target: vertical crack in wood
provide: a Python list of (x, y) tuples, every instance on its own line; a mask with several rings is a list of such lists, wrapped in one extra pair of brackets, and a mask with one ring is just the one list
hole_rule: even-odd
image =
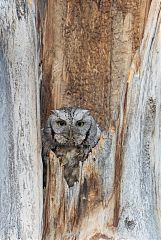
[(128, 87), (129, 83), (127, 81), (127, 83), (124, 100), (123, 113), (123, 122), (121, 127), (120, 123), (120, 119), (118, 129), (122, 128), (121, 129), (119, 133), (118, 131), (116, 145), (115, 164), (115, 173), (114, 186), (115, 202), (114, 211), (113, 226), (116, 227), (118, 226), (120, 210), (120, 201), (121, 185), (122, 171), (123, 153), (124, 139), (126, 131), (127, 123), (127, 101)]
[(50, 195), (50, 173), (51, 175), (50, 170), (50, 163), (48, 163), (47, 166), (47, 174), (46, 185), (46, 189), (44, 189), (44, 194), (43, 192), (44, 196), (43, 195), (44, 202), (43, 217), (43, 229), (42, 240), (45, 240), (49, 230), (49, 215), (48, 213), (50, 201), (49, 197)]

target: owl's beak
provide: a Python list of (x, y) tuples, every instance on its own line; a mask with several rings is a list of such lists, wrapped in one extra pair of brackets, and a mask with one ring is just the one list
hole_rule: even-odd
[(72, 138), (72, 130), (70, 128), (69, 133), (69, 137), (71, 141)]
[(72, 146), (73, 144), (73, 140), (74, 142), (73, 137), (73, 132), (71, 128), (69, 130), (69, 142)]

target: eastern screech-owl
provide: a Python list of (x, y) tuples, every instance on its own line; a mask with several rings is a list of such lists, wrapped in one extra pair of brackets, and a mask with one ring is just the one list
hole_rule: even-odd
[(52, 150), (60, 160), (60, 163), (64, 165), (64, 176), (66, 180), (69, 187), (73, 186), (75, 182), (79, 180), (79, 161), (83, 161), (87, 158), (90, 151), (97, 143), (99, 139), (101, 132), (96, 122), (92, 116), (91, 116), (89, 111), (81, 108), (70, 107), (68, 108), (64, 108), (53, 110), (51, 115), (50, 115), (44, 128), (42, 133), (43, 153), (44, 168), (46, 167), (46, 163), (48, 151)]

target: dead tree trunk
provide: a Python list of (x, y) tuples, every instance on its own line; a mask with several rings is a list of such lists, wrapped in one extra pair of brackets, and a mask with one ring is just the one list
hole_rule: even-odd
[(108, 239), (136, 239), (159, 240), (161, 236), (160, 193), (161, 189), (160, 169), (161, 171), (160, 127), (161, 101), (160, 94), (161, 90), (160, 67), (161, 57), (160, 20), (160, 9), (161, 1), (105, 1), (48, 1), (44, 17), (43, 32), (43, 48), (42, 52), (43, 72), (42, 97), (42, 125), (52, 108), (75, 105), (91, 109), (96, 118), (109, 133), (108, 137), (103, 135), (90, 156), (80, 168), (80, 176), (79, 183), (69, 189), (63, 177), (63, 169), (55, 155), (50, 156), (48, 178), (49, 178), (45, 203), (44, 220), (44, 230), (43, 239), (77, 239), (81, 240)]
[[(0, 81), (1, 85), (0, 94), (1, 109), (0, 116), (0, 144), (1, 148), (0, 161), (0, 240), (17, 239), (75, 240), (118, 239), (157, 240), (161, 239), (161, 175), (161, 142), (160, 138), (161, 126), (161, 77), (161, 17), (160, 13), (161, 5), (161, 0), (134, 1), (110, 1), (106, 0), (98, 1), (93, 0), (85, 1), (60, 1), (48, 0), (46, 4), (43, 0), (39, 1), (1, 0), (0, 7)], [(69, 189), (64, 179), (63, 167), (51, 151), (48, 167), (48, 183), (44, 205), (44, 222), (42, 230), (42, 175), (40, 134), (39, 93), (40, 88), (38, 72), (39, 59), (38, 55), (37, 32), (40, 26), (42, 35), (41, 50), (42, 74), (43, 78), (41, 93), (41, 116), (43, 125), (51, 109), (66, 106), (79, 106), (90, 109), (97, 120), (109, 134), (102, 133), (100, 140), (97, 145), (84, 163), (80, 163), (80, 180)], [(39, 16), (36, 10), (36, 2), (38, 4)], [(34, 21), (37, 16), (37, 29)]]
[(0, 240), (10, 239), (14, 240), (21, 239), (25, 240), (34, 239), (34, 240), (41, 239), (42, 227), (42, 175), (40, 131), (39, 94), (38, 62), (39, 60), (37, 52), (37, 35), (35, 23), (35, 3), (32, 1), (10, 1), (1, 0), (0, 3), (0, 90), (0, 101), (1, 105), (0, 118), (0, 145), (1, 149), (0, 158)]

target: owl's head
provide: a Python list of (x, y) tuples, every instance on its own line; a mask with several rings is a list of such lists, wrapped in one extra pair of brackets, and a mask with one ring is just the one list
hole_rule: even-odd
[(90, 134), (91, 128), (94, 126), (95, 122), (89, 111), (84, 109), (71, 107), (72, 108), (65, 108), (54, 110), (53, 109), (52, 114), (50, 117), (50, 123), (54, 136), (55, 140), (60, 144), (72, 146), (78, 146), (82, 144), (88, 137)]

